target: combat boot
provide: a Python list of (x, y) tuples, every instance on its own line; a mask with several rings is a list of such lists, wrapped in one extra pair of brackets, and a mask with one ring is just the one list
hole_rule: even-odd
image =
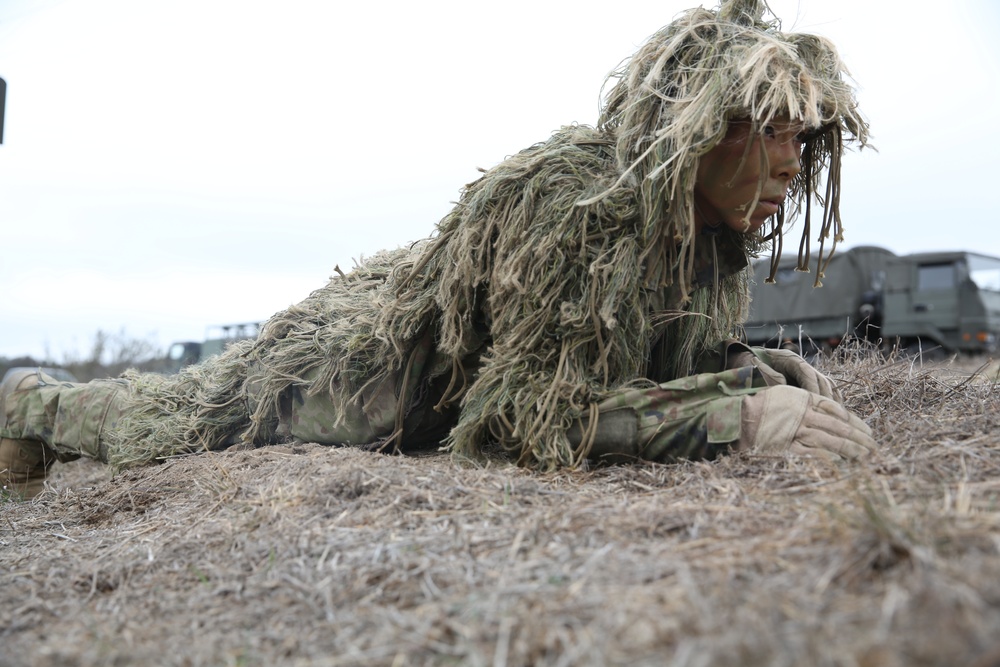
[[(57, 457), (40, 441), (0, 437), (0, 494), (29, 499), (39, 494), (44, 488), (44, 482), (48, 469)], [(13, 393), (31, 388), (39, 383), (39, 376), (36, 371), (24, 370), (8, 374), (0, 386), (0, 433), (7, 425), (9, 403)]]
[(56, 460), (54, 455), (48, 453), (44, 444), (36, 441), (0, 438), (0, 495), (7, 495), (24, 499), (31, 499), (44, 490), (44, 482), (49, 466)]

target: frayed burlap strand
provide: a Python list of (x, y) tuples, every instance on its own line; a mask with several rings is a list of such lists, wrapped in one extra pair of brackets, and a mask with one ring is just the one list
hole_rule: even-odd
[[(256, 341), (241, 341), (228, 348), (223, 354), (187, 368), (173, 376), (127, 373), (130, 388), (121, 419), (109, 438), (109, 463), (120, 469), (194, 451), (216, 449), (240, 442), (264, 445), (274, 441), (281, 397), (289, 386), (297, 385), (307, 392), (328, 391), (338, 415), (359, 407), (358, 393), (367, 383), (398, 367), (398, 362), (384, 354), (386, 337), (375, 331), (377, 316), (392, 291), (391, 275), (407, 265), (407, 258), (417, 256), (419, 245), (411, 249), (379, 253), (348, 275), (338, 275), (298, 304), (274, 315), (264, 326)], [(399, 330), (399, 335), (408, 338), (414, 332)]]
[[(461, 202), (439, 225), (441, 243), (429, 245), (421, 274), (406, 281), (397, 298), (381, 311), (389, 351), (407, 348), (400, 331), (413, 331), (430, 318), (438, 323), (438, 349), (458, 360), (473, 351), (477, 320), (488, 321), (493, 343), (480, 360), (479, 373), (464, 394), (460, 419), (448, 442), (460, 456), (478, 457), (485, 442), (498, 442), (522, 463), (545, 469), (575, 465), (580, 458), (566, 437), (566, 429), (611, 391), (642, 378), (686, 376), (700, 353), (730, 333), (745, 314), (747, 289), (744, 275), (725, 278), (722, 290), (701, 290), (689, 311), (676, 310), (684, 295), (649, 280), (648, 266), (668, 259), (651, 251), (660, 243), (661, 228), (644, 217), (634, 188), (614, 184), (619, 177), (611, 135), (592, 128), (573, 126), (558, 131), (550, 140), (513, 156), (467, 187)], [(649, 367), (654, 334), (672, 342), (660, 368)], [(737, 246), (744, 255), (756, 239), (723, 231), (719, 242)], [(657, 297), (674, 309), (657, 309)], [(664, 288), (673, 295), (663, 299)]]
[(247, 340), (231, 347), (220, 356), (185, 368), (175, 375), (168, 376), (151, 373), (126, 372), (129, 388), (122, 405), (122, 414), (115, 428), (101, 435), (107, 444), (108, 464), (117, 469), (150, 463), (156, 460), (183, 453), (218, 448), (233, 443), (236, 435), (245, 428), (247, 421), (247, 407), (242, 399), (247, 363), (242, 353), (250, 345)]
[[(817, 237), (820, 243), (817, 280), (844, 232), (839, 215), (839, 166), (845, 137), (863, 147), (868, 143), (868, 126), (858, 109), (846, 68), (832, 43), (819, 36), (781, 32), (777, 18), (766, 19), (767, 4), (761, 0), (725, 1), (717, 12), (699, 8), (687, 11), (650, 38), (631, 59), (625, 61), (607, 80), (608, 94), (597, 126), (615, 133), (620, 174), (618, 185), (639, 183), (642, 210), (649, 221), (662, 227), (662, 242), (657, 251), (667, 254), (671, 261), (648, 266), (664, 284), (677, 279), (684, 294), (690, 286), (695, 224), (694, 183), (698, 160), (725, 136), (728, 120), (749, 119), (756, 135), (778, 118), (801, 122), (808, 128), (801, 172), (792, 182), (787, 205), (793, 215), (804, 208), (804, 222), (799, 252), (800, 268), (808, 270), (811, 234), (809, 205), (814, 197), (826, 207)], [(768, 234), (776, 239), (772, 265), (776, 271), (781, 245), (783, 214)], [(824, 244), (832, 234), (834, 243), (824, 252)], [(746, 208), (748, 216), (755, 209), (756, 201)]]
[[(564, 433), (567, 427), (609, 391), (640, 378), (686, 375), (698, 354), (733, 330), (744, 314), (747, 298), (743, 275), (725, 278), (723, 289), (698, 291), (692, 312), (659, 310), (650, 302), (660, 290), (646, 284), (643, 254), (656, 240), (656, 226), (643, 224), (633, 191), (620, 187), (589, 205), (578, 206), (580, 200), (606, 190), (617, 176), (612, 145), (604, 134), (590, 127), (567, 127), (545, 142), (515, 155), (466, 188), (462, 201), (440, 224), (437, 237), (412, 247), (379, 254), (267, 321), (257, 342), (238, 344), (219, 357), (186, 369), (175, 378), (130, 374), (130, 402), (109, 449), (115, 466), (132, 465), (189, 451), (219, 448), (239, 439), (257, 444), (272, 441), (283, 394), (293, 385), (308, 393), (327, 392), (337, 414), (359, 410), (362, 390), (383, 381), (403, 366), (414, 341), (434, 323), (438, 353), (452, 358), (458, 374), (463, 360), (482, 346), (482, 330), (495, 332), (476, 378), (456, 378), (455, 391), (444, 403), (462, 401), (462, 416), (449, 441), (458, 454), (476, 457), (485, 443), (498, 442), (528, 465), (551, 468), (579, 463)], [(649, 368), (653, 332), (682, 344), (662, 346), (673, 354), (658, 361), (664, 368)], [(721, 236), (729, 244), (745, 239), (734, 233)]]
[[(612, 75), (597, 129), (575, 125), (508, 159), (465, 188), (459, 204), (439, 223), (436, 235), (422, 244), (377, 256), (269, 320), (256, 344), (241, 345), (172, 379), (132, 375), (131, 409), (112, 447), (112, 460), (119, 467), (190, 450), (223, 446), (237, 438), (257, 444), (272, 442), (283, 399), (292, 385), (307, 393), (327, 392), (338, 415), (358, 408), (363, 389), (389, 380), (403, 367), (416, 340), (432, 334), (438, 355), (451, 359), (454, 378), (439, 407), (461, 404), (460, 418), (446, 443), (460, 456), (477, 457), (489, 443), (498, 443), (524, 464), (543, 469), (577, 465), (582, 457), (566, 439), (566, 429), (608, 393), (638, 382), (663, 381), (691, 373), (702, 353), (736, 331), (747, 312), (747, 275), (716, 275), (706, 284), (695, 277), (697, 258), (754, 254), (771, 240), (780, 253), (785, 212), (778, 216), (766, 237), (723, 230), (696, 244), (694, 185), (699, 159), (724, 137), (729, 119), (750, 119), (757, 134), (776, 118), (798, 120), (808, 128), (800, 172), (791, 185), (788, 213), (806, 212), (800, 263), (807, 263), (812, 199), (823, 205), (818, 278), (824, 266), (823, 242), (832, 233), (840, 241), (839, 197), (840, 157), (845, 140), (867, 144), (867, 126), (857, 110), (844, 67), (832, 45), (820, 37), (781, 34), (777, 20), (764, 21), (764, 2), (738, 0), (724, 3), (719, 12), (691, 10), (657, 33)], [(475, 377), (463, 376), (468, 367), (479, 367)], [(478, 365), (463, 363), (479, 353)]]

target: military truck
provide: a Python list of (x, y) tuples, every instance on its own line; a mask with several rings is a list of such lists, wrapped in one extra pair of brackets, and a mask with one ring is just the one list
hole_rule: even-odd
[(260, 322), (243, 323), (213, 326), (209, 328), (209, 334), (203, 342), (187, 341), (175, 342), (169, 347), (164, 372), (169, 373), (175, 373), (185, 366), (203, 361), (222, 352), (234, 342), (257, 337), (260, 327)]
[(755, 345), (777, 346), (794, 343), (804, 352), (835, 347), (848, 337), (862, 338), (890, 349), (894, 347), (914, 352), (940, 352), (995, 353), (1000, 335), (1000, 258), (967, 251), (927, 252), (899, 256), (886, 249), (874, 246), (860, 246), (834, 255), (819, 286), (815, 288), (815, 264), (810, 273), (796, 272), (794, 258), (780, 262), (774, 284), (764, 284), (770, 269), (768, 258), (755, 262), (750, 316), (745, 326), (747, 341)]

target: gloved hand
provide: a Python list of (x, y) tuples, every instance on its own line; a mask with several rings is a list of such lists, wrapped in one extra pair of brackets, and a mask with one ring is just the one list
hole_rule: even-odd
[(789, 350), (756, 347), (745, 349), (729, 356), (727, 367), (753, 366), (761, 372), (768, 386), (784, 385), (788, 384), (842, 403), (840, 394), (830, 378), (820, 372), (799, 355)]
[(756, 355), (766, 357), (762, 360), (772, 368), (782, 374), (791, 385), (799, 387), (815, 394), (841, 402), (842, 398), (831, 379), (819, 371), (798, 354), (790, 350), (778, 349), (760, 349), (755, 350)]
[(876, 447), (869, 428), (861, 419), (833, 400), (807, 390), (786, 385), (767, 388), (743, 398), (741, 414), (741, 432), (738, 444), (738, 449), (765, 454), (785, 454), (813, 456), (834, 460), (841, 458), (851, 460), (864, 458), (872, 454)]

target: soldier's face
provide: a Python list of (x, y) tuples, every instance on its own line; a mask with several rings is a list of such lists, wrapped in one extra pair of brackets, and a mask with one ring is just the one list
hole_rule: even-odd
[(804, 127), (801, 123), (775, 121), (765, 127), (762, 134), (752, 135), (750, 121), (731, 121), (724, 139), (700, 159), (694, 191), (698, 226), (723, 224), (739, 232), (749, 233), (758, 230), (768, 218), (778, 212), (779, 207), (784, 201), (790, 182), (801, 170), (800, 160)]

